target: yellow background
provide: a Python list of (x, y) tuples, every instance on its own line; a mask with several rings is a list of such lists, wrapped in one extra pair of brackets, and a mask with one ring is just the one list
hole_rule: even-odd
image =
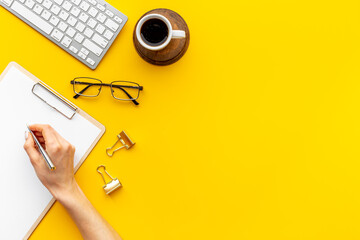
[[(77, 173), (76, 178), (87, 196), (104, 217), (111, 223), (124, 239), (178, 240), (183, 239), (360, 239), (359, 157), (360, 117), (359, 111), (360, 61), (359, 1), (192, 1), (188, 0), (122, 1), (108, 1), (129, 17), (129, 21), (97, 69), (92, 71), (3, 9), (0, 9), (0, 68), (4, 69), (10, 61), (15, 61), (57, 90), (106, 126), (107, 131), (94, 150)], [(136, 22), (144, 12), (158, 7), (169, 8), (181, 14), (188, 23), (191, 33), (191, 42), (187, 54), (176, 64), (165, 67), (152, 66), (141, 59), (133, 48), (132, 33)], [(114, 100), (106, 88), (98, 99), (72, 99), (73, 92), (69, 81), (76, 76), (97, 77), (105, 81), (122, 80), (136, 81), (144, 86), (139, 107)], [(82, 239), (76, 227), (60, 204), (56, 203), (35, 231), (31, 239)], [(120, 179), (125, 187), (107, 197), (102, 190), (102, 180), (95, 170), (99, 164), (106, 164), (110, 173)], [(105, 148), (112, 145), (121, 130), (125, 130), (137, 144), (129, 151), (122, 150), (111, 159), (105, 155)]]

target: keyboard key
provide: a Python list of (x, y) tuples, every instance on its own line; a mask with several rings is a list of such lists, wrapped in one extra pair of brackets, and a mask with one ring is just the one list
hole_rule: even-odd
[(46, 10), (45, 9), (41, 15), (45, 20), (49, 20), (51, 16), (51, 13)]
[(105, 34), (104, 32), (104, 37), (108, 39), (108, 40), (112, 40), (110, 39), (112, 38), (114, 34), (110, 31), (108, 30), (106, 30)]
[(45, 20), (49, 20), (51, 16), (51, 13), (46, 10), (45, 9), (41, 15)]
[(86, 1), (82, 1), (80, 5), (80, 7), (83, 11), (87, 12), (90, 6)]
[(63, 0), (54, 0), (54, 2), (60, 6), (61, 6), (61, 5), (63, 2)]
[(83, 42), (84, 38), (84, 36), (79, 33), (77, 33), (74, 39), (76, 39), (74, 40), (81, 44)]
[(52, 5), (52, 2), (49, 0), (44, 0), (44, 2), (42, 3), (45, 8), (50, 9)]
[(73, 28), (69, 27), (67, 31), (66, 30), (66, 34), (72, 38), (73, 38), (76, 32)]
[(89, 16), (87, 14), (83, 13), (81, 13), (79, 17), (79, 19), (85, 23), (86, 23), (86, 22), (89, 18)]
[(61, 9), (59, 6), (55, 5), (53, 5), (51, 9), (51, 13), (52, 12), (56, 15), (58, 15)]
[(64, 35), (64, 34), (57, 29), (54, 29), (53, 33), (51, 34), (51, 38), (52, 37), (57, 41), (59, 42), (62, 38)]
[(79, 52), (78, 56), (79, 56), (83, 59), (85, 59), (87, 57), (84, 53), (80, 52)]
[(100, 13), (97, 18), (96, 18), (99, 22), (104, 23), (106, 19), (106, 16), (104, 14)]
[(90, 53), (89, 52), (87, 49), (83, 48), (82, 47), (81, 52), (83, 52), (86, 56)]
[(92, 28), (94, 28), (96, 26), (97, 22), (97, 21), (91, 18), (88, 22), (87, 25), (91, 27)]
[(106, 40), (102, 37), (97, 34), (95, 34), (92, 39), (93, 41), (99, 45), (104, 48), (107, 46), (108, 42), (107, 40)]
[(76, 17), (78, 17), (78, 16), (80, 13), (81, 12), (79, 8), (75, 7), (73, 7), (70, 13)]
[(105, 27), (103, 25), (99, 24), (98, 24), (95, 30), (101, 34), (103, 34), (103, 33), (105, 29)]
[(68, 25), (66, 23), (62, 22), (61, 21), (58, 27), (62, 32), (65, 32), (66, 28), (67, 30)]
[(105, 12), (108, 16), (112, 18), (113, 16), (114, 18), (114, 15), (111, 11), (107, 10)]
[(69, 37), (65, 36), (61, 43), (63, 45), (67, 48), (68, 46), (69, 48), (69, 44), (70, 45), (72, 41)]
[(110, 19), (108, 19), (105, 23), (105, 25), (113, 31), (116, 31), (119, 27), (119, 25)]
[(53, 16), (50, 18), (50, 23), (54, 25), (54, 26), (58, 26), (57, 25), (59, 22), (60, 21), (57, 17)]
[(1, 0), (1, 3), (2, 1), (5, 5), (10, 6), (13, 2), (13, 0)]
[(34, 7), (35, 3), (33, 0), (26, 0), (25, 2), (25, 6), (29, 7), (31, 9)]
[(75, 26), (75, 25), (77, 22), (76, 18), (75, 18), (72, 16), (70, 16), (67, 21), (71, 26)]
[(80, 22), (79, 21), (75, 28), (77, 30), (80, 32), (83, 32), (85, 28), (85, 25)]
[(99, 10), (97, 10), (93, 7), (92, 6), (88, 12), (92, 17), (95, 17), (97, 15), (98, 11)]
[(11, 6), (12, 11), (13, 10), (20, 15), (25, 19), (33, 24), (41, 30), (47, 34), (50, 34), (53, 29), (53, 27), (47, 22), (27, 8), (18, 2), (14, 2)]
[(69, 49), (76, 54), (78, 51), (78, 49), (73, 46), (69, 46), (71, 47)]
[(95, 63), (95, 61), (90, 58), (86, 58), (88, 59), (86, 60), (90, 65), (94, 65)]
[(83, 46), (84, 46), (89, 50), (95, 54), (95, 55), (99, 57), (102, 54), (103, 50), (94, 43), (91, 41), (87, 39), (86, 38), (83, 44)]
[(36, 5), (33, 10), (34, 10), (34, 12), (40, 15), (42, 13), (43, 9), (44, 8), (39, 5), (37, 3)]
[(97, 5), (97, 2), (94, 0), (87, 0), (93, 5)]
[(63, 10), (62, 10), (59, 15), (59, 16), (62, 20), (66, 21), (69, 16), (69, 14)]
[(103, 5), (99, 4), (96, 5), (96, 6), (99, 10), (104, 11), (105, 11), (105, 7)]
[(123, 20), (119, 17), (117, 15), (116, 17), (115, 15), (114, 20), (121, 24)]
[(66, 1), (65, 1), (62, 6), (66, 11), (69, 11), (71, 9), (72, 5), (70, 2)]
[(71, 2), (75, 4), (77, 6), (80, 4), (81, 0), (71, 0)]
[(92, 34), (93, 36), (94, 31), (90, 30), (92, 29), (86, 28), (84, 34), (86, 37), (91, 38)]

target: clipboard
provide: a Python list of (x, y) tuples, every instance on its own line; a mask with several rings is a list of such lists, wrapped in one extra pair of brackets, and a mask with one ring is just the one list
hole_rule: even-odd
[[(105, 127), (92, 117), (72, 103), (33, 75), (18, 64), (12, 61), (6, 68), (0, 76), (0, 90), (3, 85), (1, 85), (2, 81), (7, 75), (14, 68), (33, 81), (32, 94), (38, 98), (39, 104), (41, 107), (67, 124), (69, 124), (73, 121), (80, 121), (87, 122), (88, 126), (92, 126), (94, 134), (92, 139), (88, 140), (91, 144), (87, 149), (84, 148), (78, 161), (74, 167), (74, 171), (76, 172), (85, 160), (105, 132)], [(37, 218), (25, 235), (22, 239), (28, 239), (32, 233), (55, 202), (55, 198), (51, 198), (50, 202), (46, 206), (45, 208)], [(0, 232), (0, 238), (2, 238), (1, 231)], [(12, 105), (11, 102), (6, 105)], [(53, 112), (57, 112), (58, 116)], [(78, 120), (73, 120), (75, 118)], [(1, 105), (5, 106), (5, 104)]]

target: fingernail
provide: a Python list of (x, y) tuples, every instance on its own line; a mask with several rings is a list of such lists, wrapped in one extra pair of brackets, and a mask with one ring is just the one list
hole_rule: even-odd
[(29, 131), (25, 131), (25, 139), (26, 141), (29, 135)]

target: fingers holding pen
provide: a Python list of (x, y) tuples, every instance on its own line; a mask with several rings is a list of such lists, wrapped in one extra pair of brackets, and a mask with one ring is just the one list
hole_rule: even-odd
[[(47, 144), (51, 144), (55, 143), (59, 141), (59, 137), (57, 133), (50, 125), (35, 124), (30, 126), (29, 126), (32, 131), (36, 133), (34, 134), (38, 137), (41, 137), (45, 140), (43, 142)], [(38, 138), (39, 142), (41, 140)]]
[(46, 151), (54, 152), (55, 151), (56, 153), (56, 149), (59, 148), (63, 139), (50, 125), (35, 124), (30, 126), (30, 128), (33, 132), (41, 145)]
[(28, 155), (32, 164), (35, 165), (39, 163), (41, 159), (41, 156), (35, 145), (34, 139), (33, 138), (29, 132), (28, 135), (28, 136), (25, 142), (24, 147), (24, 148)]
[[(46, 149), (45, 139), (42, 134), (41, 132), (33, 131), (32, 131), (38, 141), (43, 148)], [(27, 139), (30, 135), (31, 139), (32, 137), (31, 133), (29, 136), (28, 133), (30, 133), (26, 131), (26, 137)], [(34, 141), (35, 148), (37, 149), (37, 146)]]
[(34, 134), (40, 143), (41, 144), (45, 144), (45, 138), (43, 137), (41, 133), (35, 132), (34, 133)]
[(69, 143), (58, 133), (50, 126), (48, 125), (34, 124), (36, 125), (31, 125), (30, 128), (34, 133), (36, 137), (42, 146), (48, 153), (53, 154), (60, 154), (64, 151), (68, 151), (71, 155), (75, 152), (75, 148)]

